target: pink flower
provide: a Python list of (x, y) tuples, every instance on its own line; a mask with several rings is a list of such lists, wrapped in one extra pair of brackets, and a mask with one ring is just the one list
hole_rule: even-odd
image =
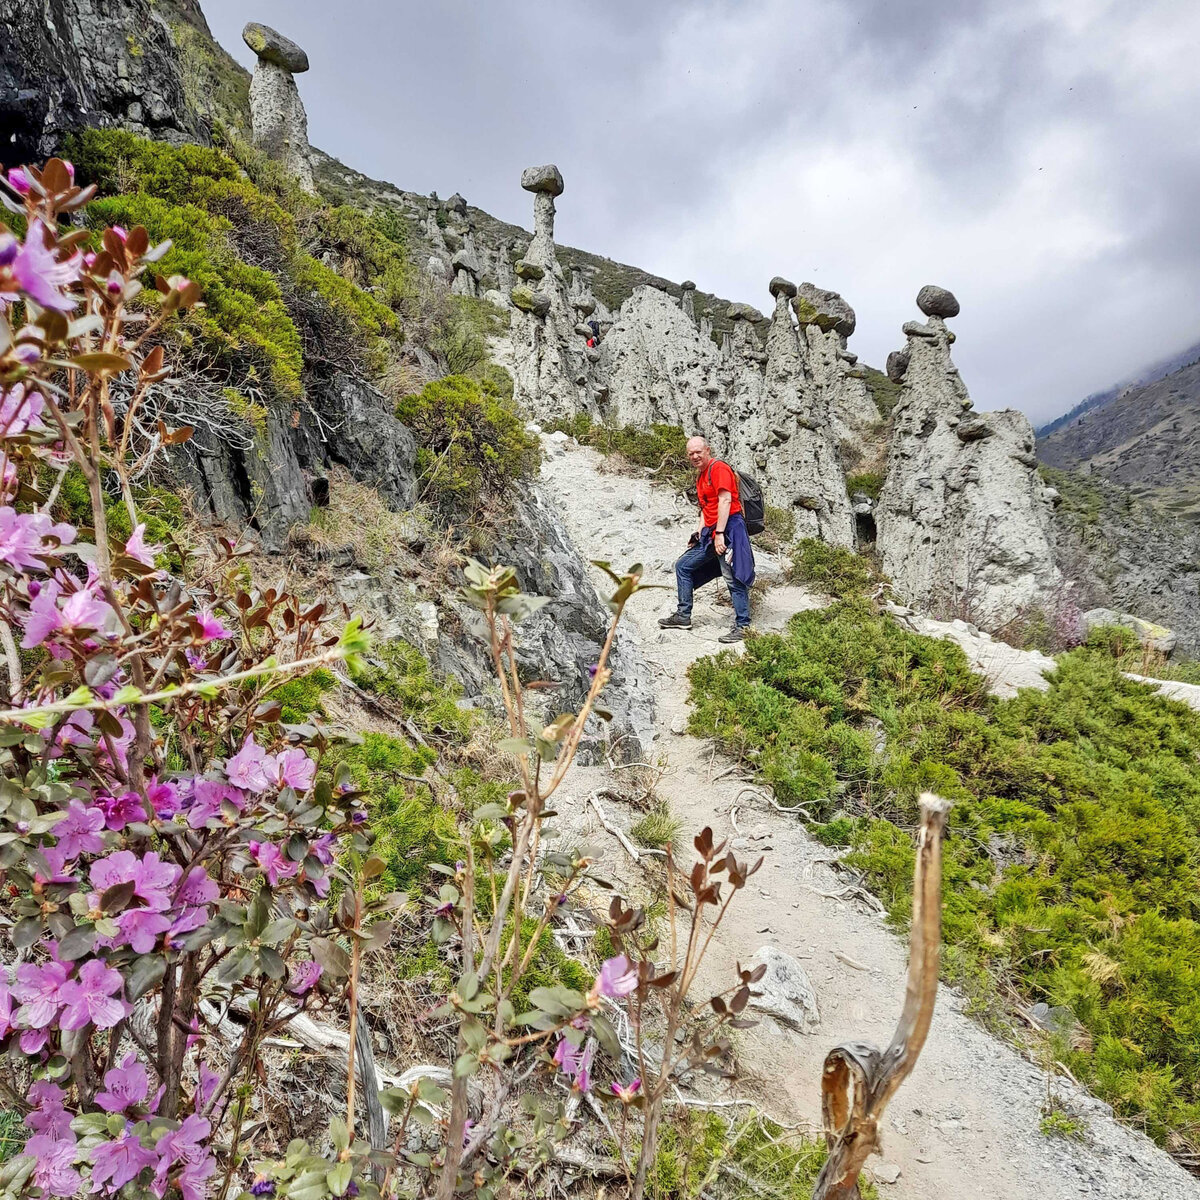
[(175, 785), (167, 781), (160, 782), (155, 775), (148, 783), (146, 789), (147, 797), (157, 816), (161, 818), (168, 819), (178, 812), (180, 807), (179, 792)]
[(64, 1002), (61, 992), (69, 973), (66, 965), (54, 960), (41, 966), (30, 963), (21, 964), (16, 971), (16, 980), (12, 987), (12, 995), (23, 1004), (17, 1016), (21, 1026), (28, 1029), (43, 1029), (51, 1023)]
[(322, 973), (322, 968), (319, 963), (310, 960), (297, 964), (292, 971), (287, 987), (287, 991), (294, 995), (304, 995), (316, 985)]
[(628, 995), (636, 989), (638, 982), (637, 970), (624, 955), (619, 955), (604, 962), (591, 990), (591, 997), (601, 996), (616, 998)]
[(143, 908), (130, 908), (121, 913), (117, 919), (122, 941), (126, 943), (138, 954), (148, 954), (156, 948), (160, 936), (172, 928), (172, 920), (162, 913)]
[(58, 547), (44, 545), (46, 537), (54, 537), (61, 546), (73, 543), (76, 534), (73, 527), (65, 523), (55, 524), (46, 513), (18, 513), (10, 506), (0, 507), (0, 561), (18, 569), (44, 570), (43, 556), (56, 552)]
[(209, 610), (205, 609), (198, 614), (196, 619), (200, 627), (200, 635), (198, 640), (203, 643), (232, 636), (232, 631), (225, 627), (219, 618)]
[(33, 1132), (45, 1134), (56, 1140), (73, 1138), (70, 1128), (71, 1114), (66, 1111), (63, 1102), (64, 1090), (49, 1081), (36, 1081), (29, 1087), (28, 1098), (33, 1107), (24, 1120), (26, 1124)]
[(252, 841), (248, 844), (250, 852), (271, 887), (276, 887), (281, 878), (290, 878), (298, 872), (299, 864), (286, 859), (275, 843)]
[(280, 785), (289, 787), (300, 793), (306, 792), (312, 786), (316, 770), (316, 764), (303, 749), (297, 747), (285, 750), (276, 757), (277, 778)]
[[(201, 1200), (203, 1193), (194, 1190), (215, 1169), (215, 1161), (201, 1141), (208, 1137), (211, 1129), (209, 1121), (197, 1115), (188, 1115), (177, 1130), (172, 1130), (160, 1137), (155, 1146), (159, 1159), (156, 1169), (153, 1190), (160, 1197), (165, 1193), (168, 1173), (176, 1163), (184, 1163), (186, 1173), (190, 1172), (188, 1184), (197, 1200)], [(181, 1178), (179, 1183), (185, 1197), (189, 1199), (189, 1192)]]
[(590, 1041), (582, 1051), (571, 1043), (567, 1038), (562, 1037), (556, 1047), (553, 1060), (565, 1074), (572, 1078), (574, 1087), (583, 1093), (591, 1089), (590, 1070), (595, 1052), (595, 1044)]
[(37, 391), (26, 391), (24, 384), (17, 383), (8, 391), (0, 396), (0, 433), (8, 437), (15, 437), (30, 430), (39, 431), (44, 428), (41, 416), (44, 409), (44, 399)]
[(139, 523), (133, 531), (125, 546), (125, 553), (147, 567), (154, 567), (155, 563), (154, 559), (156, 554), (161, 553), (163, 545), (147, 545), (145, 541), (145, 523)]
[(199, 778), (194, 780), (192, 786), (192, 799), (188, 813), (188, 823), (194, 830), (202, 827), (206, 822), (219, 814), (223, 803), (227, 801), (240, 811), (245, 807), (245, 796), (241, 791), (223, 782)]
[(57, 261), (53, 244), (48, 246), (46, 242), (51, 233), (41, 221), (34, 221), (29, 226), (24, 244), (18, 249), (10, 267), (12, 277), (25, 296), (34, 301), (39, 307), (68, 311), (76, 306), (77, 300), (65, 294), (63, 290), (79, 278), (82, 255), (78, 252), (64, 262)]
[(135, 885), (135, 894), (148, 909), (157, 912), (165, 911), (171, 903), (166, 891), (178, 881), (181, 869), (173, 864), (163, 862), (157, 852), (151, 851), (140, 859), (131, 851), (122, 850), (92, 864), (88, 875), (94, 888), (101, 892), (117, 884), (132, 881)]
[(145, 820), (146, 815), (143, 803), (137, 793), (130, 791), (116, 797), (108, 796), (98, 796), (96, 801), (103, 814), (106, 827), (114, 831), (120, 831), (131, 823)]
[(91, 1152), (92, 1172), (92, 1190), (114, 1194), (139, 1175), (144, 1168), (157, 1163), (157, 1154), (145, 1147), (128, 1123), (115, 1140), (103, 1142), (93, 1147)]
[(106, 816), (101, 808), (94, 806), (84, 807), (74, 799), (68, 806), (66, 817), (55, 826), (53, 831), (57, 839), (57, 848), (66, 859), (75, 859), (82, 853), (99, 853), (103, 848), (103, 841), (99, 834), (106, 824)]
[(176, 902), (180, 904), (193, 905), (203, 905), (212, 903), (219, 898), (219, 887), (203, 867), (193, 866), (176, 893)]
[(65, 1197), (76, 1196), (82, 1185), (81, 1177), (72, 1165), (76, 1156), (75, 1134), (69, 1132), (67, 1138), (55, 1139), (45, 1134), (39, 1134), (29, 1139), (24, 1148), (24, 1153), (35, 1157), (37, 1163), (33, 1178), (33, 1184), (51, 1195)]
[(80, 1029), (91, 1022), (100, 1030), (117, 1025), (132, 1007), (118, 998), (124, 984), (119, 971), (108, 967), (99, 959), (89, 959), (80, 969), (78, 980), (68, 980), (62, 987), (59, 994), (65, 1007), (60, 1022), (61, 1028), (65, 1030)]
[(16, 1028), (13, 1020), (15, 1009), (12, 996), (7, 984), (0, 980), (0, 1043)]
[(309, 853), (325, 866), (333, 864), (333, 847), (336, 841), (335, 835), (331, 833), (325, 833), (310, 844)]
[(227, 761), (225, 768), (230, 783), (251, 792), (263, 792), (272, 786), (274, 761), (247, 735), (241, 750)]
[(627, 1085), (622, 1085), (617, 1082), (612, 1082), (611, 1087), (613, 1092), (623, 1104), (627, 1104), (631, 1103), (641, 1088), (641, 1082), (640, 1078), (635, 1078)]
[(200, 1063), (198, 1067), (198, 1085), (196, 1093), (196, 1107), (198, 1112), (206, 1106), (214, 1093), (220, 1078), (217, 1074), (208, 1068), (206, 1064)]
[(146, 1068), (137, 1059), (135, 1052), (130, 1051), (118, 1066), (106, 1072), (104, 1078), (104, 1089), (95, 1095), (96, 1103), (107, 1112), (120, 1112), (142, 1102), (149, 1093), (149, 1082)]
[(10, 169), (7, 173), (7, 182), (14, 191), (23, 196), (30, 193), (30, 181), (24, 169), (19, 167)]
[(119, 225), (114, 225), (110, 227), (113, 233), (124, 243), (127, 239), (127, 232), (125, 228)]

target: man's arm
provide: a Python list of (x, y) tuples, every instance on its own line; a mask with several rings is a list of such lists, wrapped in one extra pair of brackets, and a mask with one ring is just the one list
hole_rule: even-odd
[(721, 532), (727, 529), (732, 501), (732, 492), (723, 489), (718, 492), (718, 512), (714, 537), (714, 548), (718, 554), (723, 554), (727, 543), (726, 539)]

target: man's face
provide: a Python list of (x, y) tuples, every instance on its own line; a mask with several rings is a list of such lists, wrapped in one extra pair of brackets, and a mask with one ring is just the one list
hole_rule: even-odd
[(709, 447), (703, 439), (691, 439), (687, 444), (686, 450), (687, 456), (693, 467), (699, 471), (706, 467), (711, 458), (711, 452)]

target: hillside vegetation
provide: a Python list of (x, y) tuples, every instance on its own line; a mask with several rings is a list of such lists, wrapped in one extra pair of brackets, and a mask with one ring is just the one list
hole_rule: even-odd
[(1027, 690), (1007, 702), (993, 699), (956, 644), (909, 634), (856, 598), (793, 617), (785, 634), (753, 638), (742, 657), (726, 652), (692, 667), (693, 729), (754, 766), (785, 805), (803, 805), (823, 840), (852, 847), (850, 857), (901, 924), (909, 911), (918, 794), (931, 789), (954, 801), (946, 856), (945, 969), (985, 1010), (1007, 1000), (1022, 1008), (1043, 1000), (1055, 1015), (1054, 1054), (1125, 1116), (1173, 1149), (1196, 1152), (1200, 1137), (1200, 716), (1123, 677), (1106, 641), (1062, 655), (1046, 692)]

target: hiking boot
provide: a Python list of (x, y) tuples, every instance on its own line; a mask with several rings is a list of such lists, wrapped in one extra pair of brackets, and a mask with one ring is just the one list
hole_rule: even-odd
[(728, 633), (721, 636), (718, 641), (724, 644), (731, 644), (744, 641), (747, 632), (749, 627), (740, 626), (735, 624)]
[(685, 616), (676, 612), (667, 617), (660, 619), (658, 623), (661, 628), (668, 629), (691, 629), (691, 620), (690, 616)]

